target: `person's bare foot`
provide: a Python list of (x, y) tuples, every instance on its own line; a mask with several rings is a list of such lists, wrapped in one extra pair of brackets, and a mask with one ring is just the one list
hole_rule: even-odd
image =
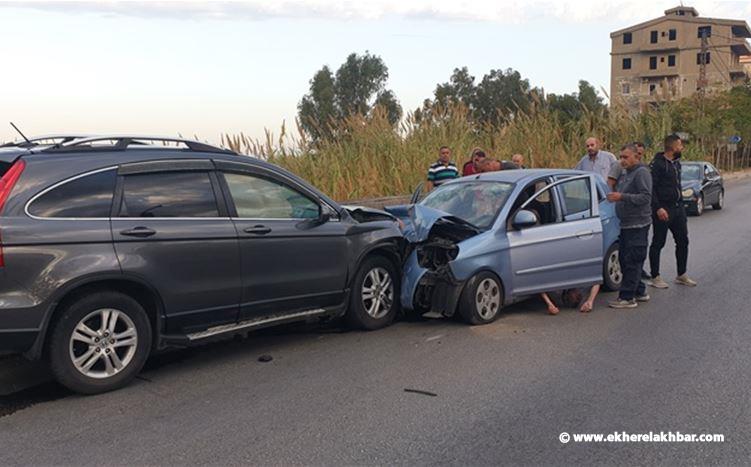
[(593, 308), (593, 304), (590, 302), (586, 302), (582, 304), (580, 308), (580, 312), (587, 313), (587, 312), (591, 312)]
[(560, 312), (559, 311), (558, 307), (551, 305), (552, 306), (548, 306), (548, 314), (551, 315), (556, 315)]

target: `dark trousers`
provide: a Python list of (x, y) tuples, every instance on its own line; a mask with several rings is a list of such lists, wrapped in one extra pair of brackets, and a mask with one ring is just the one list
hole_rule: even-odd
[(687, 227), (687, 219), (685, 209), (682, 204), (668, 210), (669, 218), (667, 222), (660, 221), (657, 217), (653, 217), (653, 236), (652, 243), (649, 250), (649, 255), (651, 274), (653, 278), (660, 275), (660, 254), (666, 242), (668, 229), (671, 232), (675, 243), (675, 251), (678, 276), (683, 275), (687, 270), (688, 248), (689, 241)]
[(646, 288), (640, 277), (644, 262), (647, 256), (648, 236), (649, 226), (630, 229), (622, 229), (620, 233), (619, 246), (619, 259), (622, 275), (622, 281), (619, 293), (619, 299), (626, 300), (630, 300), (638, 296), (642, 296), (646, 294)]

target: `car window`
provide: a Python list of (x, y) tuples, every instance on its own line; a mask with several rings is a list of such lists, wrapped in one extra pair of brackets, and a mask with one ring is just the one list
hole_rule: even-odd
[(29, 212), (32, 216), (51, 218), (109, 218), (116, 181), (116, 171), (112, 169), (79, 177), (66, 182), (44, 193), (31, 203), (29, 207)]
[(693, 164), (684, 164), (681, 169), (681, 175), (682, 179), (689, 180), (700, 180), (703, 178), (702, 169), (701, 165)]
[(320, 205), (309, 198), (295, 190), (277, 181), (247, 174), (225, 173), (224, 175), (236, 208), (238, 217), (242, 218), (265, 219), (302, 219), (317, 218), (320, 213)]
[(592, 216), (591, 202), (592, 200), (590, 178), (581, 178), (564, 182), (559, 185), (563, 206), (563, 219), (566, 221), (587, 218)]
[[(533, 212), (537, 217), (539, 225), (545, 225), (555, 223), (559, 220), (557, 205), (551, 196), (552, 188), (545, 188), (550, 184), (546, 181), (538, 181), (529, 185), (520, 196), (519, 199), (524, 201), (519, 208)], [(534, 196), (535, 193), (539, 194), (530, 200), (529, 196)]]
[(490, 227), (511, 193), (514, 185), (509, 183), (492, 181), (470, 181), (472, 182), (453, 183), (440, 186), (431, 192), (420, 204), (424, 206), (439, 210), (464, 220), (482, 229), (486, 229)]
[(165, 217), (169, 218), (178, 217), (215, 217), (219, 215), (216, 200), (208, 172), (161, 172), (157, 173), (129, 175), (124, 177), (123, 186), (123, 196), (118, 217)]

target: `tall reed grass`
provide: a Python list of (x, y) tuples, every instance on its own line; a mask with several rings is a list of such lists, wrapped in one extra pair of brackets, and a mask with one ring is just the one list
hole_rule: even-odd
[[(523, 153), (529, 167), (573, 167), (584, 154), (584, 140), (590, 136), (598, 137), (606, 149), (616, 152), (622, 144), (636, 140), (646, 141), (648, 154), (658, 150), (664, 136), (676, 130), (669, 107), (649, 109), (639, 114), (614, 109), (595, 112), (584, 109), (583, 118), (567, 122), (558, 114), (543, 105), (534, 106), (530, 111), (516, 115), (509, 123), (501, 127), (479, 126), (470, 119), (466, 108), (457, 105), (446, 109), (435, 108), (430, 115), (409, 115), (395, 128), (389, 123), (385, 112), (376, 111), (371, 117), (354, 116), (336, 124), (336, 139), (314, 143), (306, 139), (298, 125), (291, 134), (284, 124), (278, 136), (267, 131), (264, 141), (253, 139), (244, 134), (222, 135), (222, 144), (237, 152), (256, 156), (286, 168), (306, 179), (334, 198), (340, 200), (407, 194), (425, 180), (428, 165), (435, 160), (440, 146), (447, 145), (452, 148), (454, 160), (459, 166), (468, 160), (471, 149), (479, 145), (494, 158), (509, 159), (513, 153)], [(688, 145), (687, 156), (696, 158), (704, 156), (699, 145)]]

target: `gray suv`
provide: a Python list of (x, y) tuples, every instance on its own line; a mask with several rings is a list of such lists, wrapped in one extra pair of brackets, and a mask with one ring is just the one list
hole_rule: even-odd
[(57, 381), (80, 393), (97, 393), (121, 387), (134, 378), (153, 351), (294, 321), (327, 319), (342, 316), (355, 328), (374, 329), (388, 325), (397, 313), (403, 242), (397, 219), (383, 211), (342, 207), (299, 178), (273, 164), (194, 141), (168, 138), (112, 136), (74, 139), (48, 146), (0, 146), (0, 352), (22, 352), (31, 359), (46, 358)]

